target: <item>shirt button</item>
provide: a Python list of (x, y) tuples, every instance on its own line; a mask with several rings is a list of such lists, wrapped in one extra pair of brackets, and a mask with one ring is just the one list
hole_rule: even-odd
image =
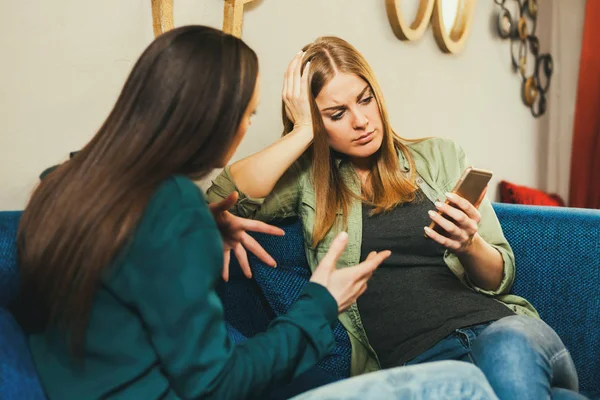
[(417, 178), (416, 182), (419, 184), (422, 184), (423, 182), (422, 178), (418, 177), (420, 178)]

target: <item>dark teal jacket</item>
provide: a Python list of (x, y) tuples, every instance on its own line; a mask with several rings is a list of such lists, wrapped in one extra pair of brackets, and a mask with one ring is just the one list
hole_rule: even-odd
[(185, 177), (173, 177), (162, 184), (149, 203), (131, 242), (108, 272), (97, 292), (91, 312), (82, 365), (72, 362), (64, 338), (55, 331), (30, 336), (30, 343), (34, 361), (45, 389), (50, 400), (87, 399), (191, 399), (200, 398), (233, 399), (258, 398), (273, 383), (288, 380), (313, 366), (330, 352), (334, 345), (332, 329), (337, 320), (337, 304), (327, 290), (320, 285), (309, 283), (301, 296), (285, 315), (274, 320), (267, 331), (239, 345), (232, 344), (227, 335), (222, 304), (214, 289), (221, 278), (223, 259), (223, 248), (220, 234), (203, 196), (191, 180)]

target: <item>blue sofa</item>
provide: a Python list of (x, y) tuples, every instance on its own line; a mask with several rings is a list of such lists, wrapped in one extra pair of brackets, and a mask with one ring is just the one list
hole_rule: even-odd
[[(544, 320), (556, 330), (571, 352), (579, 373), (581, 391), (592, 399), (600, 399), (600, 211), (566, 208), (557, 208), (493, 204), (505, 233), (515, 252), (517, 263), (517, 273), (514, 292), (527, 298), (535, 305)], [(266, 328), (272, 318), (286, 311), (310, 276), (302, 247), (302, 234), (298, 220), (286, 220), (279, 224), (287, 231), (284, 238), (255, 235), (261, 243), (278, 261), (278, 268), (272, 269), (253, 258), (254, 280), (246, 280), (237, 268), (233, 267), (230, 282), (219, 287), (219, 293), (224, 303), (227, 322), (231, 339), (236, 342), (243, 341)], [(18, 280), (14, 240), (20, 212), (0, 212), (0, 399), (45, 399), (30, 358), (25, 337), (6, 308), (18, 291)], [(332, 354), (313, 369), (286, 385), (271, 388), (262, 398), (282, 399), (316, 386), (346, 378), (349, 373), (350, 350), (348, 338), (340, 324), (333, 330), (338, 344)]]

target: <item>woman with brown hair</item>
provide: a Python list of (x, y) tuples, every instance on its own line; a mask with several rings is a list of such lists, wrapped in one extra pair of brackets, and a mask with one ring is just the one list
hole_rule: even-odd
[[(235, 346), (228, 337), (222, 306), (215, 289), (221, 276), (227, 280), (230, 250), (235, 252), (247, 276), (251, 276), (244, 246), (271, 266), (276, 262), (246, 233), (247, 229), (281, 236), (279, 228), (233, 216), (226, 211), (237, 200), (235, 194), (209, 206), (193, 180), (225, 165), (246, 133), (259, 98), (258, 61), (255, 53), (242, 40), (208, 27), (190, 26), (173, 30), (155, 39), (135, 64), (110, 115), (91, 141), (70, 160), (47, 172), (33, 194), (23, 214), (18, 233), (18, 256), (23, 288), (12, 310), (30, 337), (31, 352), (48, 399), (231, 399), (264, 398), (273, 385), (285, 383), (313, 366), (330, 352), (334, 344), (332, 328), (341, 313), (363, 292), (374, 269), (390, 255), (390, 251), (372, 252), (364, 262), (340, 272), (333, 268), (347, 241), (346, 233), (339, 234), (302, 293), (286, 314), (273, 320), (267, 331)], [(479, 371), (443, 362), (434, 368), (417, 369), (422, 379), (433, 370), (437, 379), (465, 385), (488, 399), (491, 391)], [(426, 383), (414, 379), (411, 385), (416, 394)], [(444, 388), (429, 393), (444, 393)]]
[[(344, 230), (349, 234), (348, 246), (338, 261), (338, 269), (350, 266), (372, 251), (390, 249), (392, 254), (373, 275), (367, 291), (339, 318), (349, 335), (352, 346), (352, 375), (385, 368), (451, 359), (472, 362), (482, 370), (501, 399), (540, 399), (561, 394), (571, 398), (577, 398), (578, 379), (571, 357), (555, 332), (538, 318), (535, 309), (525, 300), (509, 293), (515, 274), (514, 254), (506, 240), (489, 200), (485, 199), (477, 206), (450, 192), (469, 163), (463, 150), (452, 141), (438, 138), (411, 140), (401, 138), (392, 129), (381, 90), (368, 63), (356, 49), (338, 37), (322, 37), (305, 47), (291, 62), (284, 78), (282, 111), (284, 127), (283, 137), (267, 148), (228, 167), (216, 178), (208, 192), (210, 201), (221, 199), (233, 191), (240, 192), (240, 200), (232, 211), (240, 216), (268, 221), (298, 215), (303, 224), (306, 255), (313, 271), (326, 253), (337, 232)], [(428, 228), (432, 220), (445, 230), (445, 235)]]

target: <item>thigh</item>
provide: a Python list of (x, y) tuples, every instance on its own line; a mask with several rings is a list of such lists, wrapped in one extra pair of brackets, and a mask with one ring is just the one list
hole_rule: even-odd
[(293, 400), (306, 400), (313, 399), (317, 400), (332, 399), (350, 400), (379, 399), (406, 399), (417, 400), (440, 399), (450, 399), (465, 400), (469, 399), (482, 400), (497, 398), (484, 376), (478, 368), (470, 364), (457, 361), (442, 361), (427, 364), (396, 368), (374, 372), (327, 385), (310, 391), (293, 398)]

